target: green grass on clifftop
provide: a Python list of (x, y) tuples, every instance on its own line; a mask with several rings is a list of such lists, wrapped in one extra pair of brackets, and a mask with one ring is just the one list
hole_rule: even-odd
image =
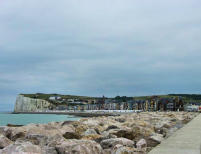
[(63, 99), (82, 99), (86, 100), (84, 99), (88, 100), (92, 99), (96, 99), (99, 97), (93, 97), (83, 96), (69, 95), (54, 94), (49, 94), (38, 93), (34, 94), (20, 94), (26, 97), (33, 98), (41, 99), (46, 100), (50, 100), (48, 99), (52, 96), (58, 96), (62, 98)]
[[(169, 98), (182, 97), (182, 98), (186, 103), (193, 102), (201, 102), (201, 94), (169, 94), (167, 95), (162, 95), (146, 96), (140, 96), (132, 97), (128, 97), (126, 98), (131, 98), (131, 99), (133, 98), (135, 100), (149, 100), (154, 97), (161, 98)], [(35, 93), (37, 94), (20, 94), (22, 95), (26, 96), (25, 97), (41, 99), (49, 101), (49, 98), (52, 96), (58, 96), (62, 98), (63, 99), (72, 99), (87, 100), (98, 99), (102, 97), (95, 97), (83, 96), (69, 95), (53, 94)], [(121, 97), (125, 97), (127, 96), (123, 96)]]

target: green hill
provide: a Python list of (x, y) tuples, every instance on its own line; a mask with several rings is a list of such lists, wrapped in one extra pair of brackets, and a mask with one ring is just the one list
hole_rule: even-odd
[[(182, 97), (185, 103), (194, 102), (201, 102), (201, 94), (169, 94), (167, 95), (161, 95), (145, 96), (137, 96), (133, 97), (121, 96), (117, 96), (113, 98), (109, 98), (112, 99), (128, 100), (132, 99), (137, 100), (149, 100), (153, 98), (169, 98)], [(99, 99), (103, 97), (95, 97), (83, 96), (69, 95), (53, 94), (35, 93), (37, 94), (20, 94), (22, 95), (26, 96), (25, 97), (41, 99), (49, 101), (49, 98), (52, 96), (57, 96), (62, 98), (60, 99), (71, 99), (86, 100), (90, 100)]]

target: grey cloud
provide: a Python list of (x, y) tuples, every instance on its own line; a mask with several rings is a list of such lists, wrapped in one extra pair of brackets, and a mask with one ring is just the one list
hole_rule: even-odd
[(200, 48), (201, 36), (201, 4), (199, 0), (176, 0), (165, 1), (153, 0), (151, 1), (143, 0), (139, 2), (131, 0), (123, 1), (118, 0), (106, 1), (94, 1), (90, 0), (82, 1), (68, 1), (62, 0), (58, 2), (46, 0), (42, 1), (36, 0), (27, 1), (23, 0), (9, 1), (0, 1), (0, 89), (0, 109), (11, 110), (15, 101), (15, 98), (18, 93), (31, 93), (40, 92), (100, 96), (104, 94), (107, 96), (124, 95), (134, 96), (135, 95), (146, 95), (172, 93), (200, 93), (199, 88), (201, 84), (200, 78), (201, 74), (199, 70), (201, 63), (199, 59), (201, 56)]

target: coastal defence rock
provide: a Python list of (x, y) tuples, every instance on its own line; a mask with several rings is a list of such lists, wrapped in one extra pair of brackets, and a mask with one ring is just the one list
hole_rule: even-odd
[(81, 135), (78, 134), (74, 132), (66, 132), (63, 136), (64, 138), (69, 139), (81, 139)]
[(54, 147), (44, 146), (42, 149), (42, 153), (45, 154), (58, 154), (55, 148)]
[(134, 129), (130, 128), (124, 127), (126, 128), (116, 129), (111, 129), (109, 132), (109, 133), (117, 136), (117, 137), (121, 137), (126, 138), (132, 140), (135, 138), (137, 131), (133, 131), (133, 130)]
[(5, 126), (0, 126), (0, 134), (4, 134), (2, 135), (6, 136), (6, 131), (7, 127)]
[(6, 147), (7, 146), (8, 146), (13, 143), (13, 142), (3, 135), (0, 134), (0, 149), (2, 149)]
[(93, 129), (87, 129), (83, 134), (84, 136), (96, 134), (98, 133)]
[(121, 145), (128, 146), (129, 147), (133, 147), (134, 146), (134, 142), (131, 140), (124, 138), (114, 138), (110, 139), (107, 139), (100, 142), (102, 143), (100, 143), (103, 148), (104, 149), (108, 149), (113, 147), (118, 144)]
[(95, 142), (96, 141), (84, 140), (77, 140), (73, 139), (75, 140), (66, 140), (66, 141), (61, 143), (57, 145), (56, 144), (56, 149), (59, 154), (74, 154), (72, 153), (81, 154), (103, 154), (103, 150), (100, 145)]
[(141, 149), (147, 147), (147, 144), (145, 139), (141, 139), (136, 143), (137, 149)]
[(44, 135), (38, 134), (28, 134), (26, 137), (26, 139), (32, 142), (33, 144), (38, 145), (42, 145), (43, 146), (47, 144), (48, 137)]
[(146, 154), (142, 151), (140, 151), (135, 148), (131, 147), (124, 146), (119, 144), (118, 144), (114, 146), (112, 150), (110, 150), (109, 154)]
[(40, 99), (35, 99), (27, 97), (25, 97), (22, 95), (18, 95), (16, 99), (16, 101), (14, 111), (14, 112), (18, 113), (16, 112), (27, 112), (42, 111), (47, 110), (51, 105), (48, 101)]
[[(112, 117), (101, 117), (85, 118), (78, 121), (68, 122), (53, 122), (46, 124), (31, 124), (19, 127), (7, 127), (9, 126), (0, 127), (0, 132), (5, 140), (10, 141), (11, 144), (3, 145), (0, 154), (8, 152), (17, 151), (17, 149), (22, 149), (17, 152), (36, 152), (44, 154), (68, 154), (75, 153), (80, 154), (84, 153), (89, 154), (95, 153), (102, 154), (145, 154), (152, 148), (161, 143), (167, 136), (166, 134), (171, 134), (182, 126), (188, 119), (188, 121), (197, 115), (197, 113), (183, 112), (143, 112), (138, 114), (134, 113), (121, 115), (119, 118), (111, 116)], [(123, 119), (125, 120), (118, 120)]]
[(35, 145), (31, 144), (33, 143), (22, 141), (17, 141), (17, 142), (8, 146), (3, 149), (2, 148), (1, 154), (14, 154), (29, 153), (42, 154), (42, 150), (39, 146)]
[(147, 141), (147, 145), (150, 147), (154, 147), (159, 144), (161, 143), (164, 138), (163, 139), (163, 135), (159, 134), (157, 134), (157, 133), (149, 137), (149, 139)]

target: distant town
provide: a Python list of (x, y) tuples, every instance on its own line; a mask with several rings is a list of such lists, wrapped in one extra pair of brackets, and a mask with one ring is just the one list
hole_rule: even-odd
[[(32, 103), (35, 99), (37, 102), (40, 98), (40, 100), (46, 100), (41, 102), (43, 107), (38, 107), (39, 109), (48, 110), (60, 110), (58, 111), (67, 110), (77, 110), (81, 111), (88, 110), (130, 110), (153, 111), (198, 111), (201, 104), (201, 95), (193, 94), (178, 94), (160, 95), (137, 97), (117, 96), (113, 98), (109, 98), (104, 96), (100, 97), (94, 97), (78, 96), (68, 95), (50, 94), (46, 94), (38, 93), (36, 94), (20, 94), (26, 97), (28, 97), (32, 99)], [(47, 105), (47, 101), (48, 102), (52, 105)]]

